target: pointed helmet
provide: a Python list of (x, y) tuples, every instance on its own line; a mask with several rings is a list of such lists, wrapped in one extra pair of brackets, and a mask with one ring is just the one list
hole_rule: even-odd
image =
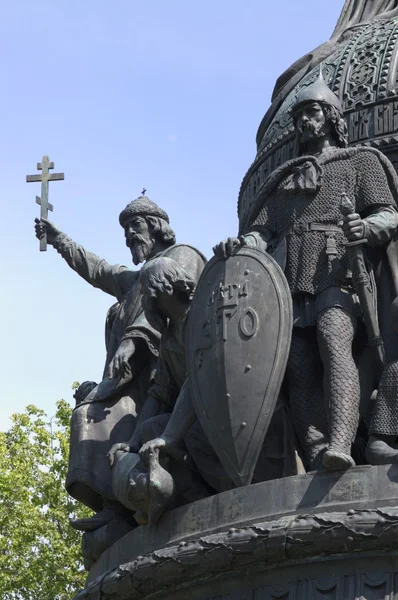
[(320, 69), (319, 76), (317, 80), (311, 84), (303, 86), (298, 93), (291, 110), (294, 115), (301, 106), (310, 102), (316, 102), (328, 104), (336, 108), (341, 115), (343, 115), (343, 107), (338, 97), (332, 91), (324, 81), (321, 68)]

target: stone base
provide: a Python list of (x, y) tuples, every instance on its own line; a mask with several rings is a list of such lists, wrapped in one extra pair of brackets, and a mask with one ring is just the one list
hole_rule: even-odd
[(86, 587), (75, 600), (133, 600), (137, 599), (180, 600), (265, 600), (281, 599), (292, 600), (322, 599), (357, 600), (382, 600), (398, 596), (398, 466), (358, 467), (344, 472), (307, 474), (236, 489), (166, 513), (153, 530), (140, 526), (105, 551), (90, 572)]
[(82, 537), (82, 551), (84, 562), (84, 566), (86, 570), (90, 570), (94, 563), (98, 560), (105, 550), (112, 546), (120, 539), (126, 535), (134, 529), (130, 524), (124, 521), (112, 521), (112, 522), (96, 530), (84, 533)]

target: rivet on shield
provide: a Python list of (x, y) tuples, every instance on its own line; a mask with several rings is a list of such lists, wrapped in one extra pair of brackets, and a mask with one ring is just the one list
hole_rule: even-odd
[(247, 424), (246, 422), (242, 422), (241, 425), (242, 428), (244, 428), (248, 425)]
[(250, 271), (249, 270), (245, 270), (244, 273), (244, 275), (249, 275)]
[(246, 372), (250, 371), (252, 367), (250, 366), (252, 365), (246, 365), (245, 369), (245, 373)]
[(231, 396), (228, 392), (226, 395), (227, 400), (228, 398), (229, 400)]

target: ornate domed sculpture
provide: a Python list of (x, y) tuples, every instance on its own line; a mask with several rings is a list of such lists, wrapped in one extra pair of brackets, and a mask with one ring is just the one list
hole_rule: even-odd
[[(347, 122), (350, 145), (369, 145), (382, 149), (398, 169), (398, 0), (347, 0), (331, 39), (292, 65), (277, 81), (272, 103), (258, 130), (258, 155), (243, 182), (239, 201), (240, 231), (249, 235), (222, 241), (201, 275), (186, 322), (186, 347), (174, 336), (171, 353), (187, 357), (187, 375), (171, 415), (158, 414), (168, 422), (162, 436), (143, 445), (152, 450), (147, 471), (142, 472), (131, 444), (116, 444), (113, 484), (114, 495), (126, 509), (139, 510), (137, 524), (150, 520), (122, 537), (112, 521), (106, 525), (118, 541), (106, 547), (101, 529), (86, 534), (86, 546), (97, 560), (89, 572), (87, 586), (74, 600), (151, 600), (308, 600), (375, 600), (398, 597), (398, 453), (389, 446), (391, 436), (396, 440), (398, 359), (387, 356), (387, 346), (395, 353), (398, 346), (385, 316), (397, 294), (396, 249), (398, 183), (390, 164), (376, 149), (347, 147)], [(357, 430), (360, 399), (365, 398), (361, 411), (369, 422), (367, 401), (384, 370), (377, 398), (379, 410), (370, 428), (374, 466), (364, 465), (360, 440), (354, 462), (352, 443)], [(193, 448), (201, 451), (190, 465), (175, 460), (175, 480), (158, 462), (158, 452), (181, 442), (185, 426), (193, 427)], [(284, 465), (284, 476), (272, 477), (271, 465), (289, 456), (286, 438), (297, 438), (307, 473), (289, 475), (289, 460)], [(179, 484), (192, 493), (194, 480), (184, 472), (184, 467), (201, 475), (206, 486), (200, 500), (178, 503)], [(268, 424), (277, 400), (283, 414), (287, 396), (295, 436), (286, 428)], [(281, 444), (272, 448), (269, 463), (258, 459), (267, 429)], [(157, 396), (168, 403), (178, 382), (166, 375)], [(191, 401), (201, 429), (217, 455), (215, 461), (192, 421)], [(268, 480), (249, 485), (258, 462)], [(278, 391), (288, 362), (288, 375), (281, 396)], [(285, 262), (285, 277), (275, 261), (280, 248), (279, 263)], [(162, 349), (165, 370), (174, 368)], [(176, 492), (174, 508), (162, 512)], [(293, 473), (300, 466), (292, 450)], [(180, 294), (182, 280), (177, 277), (175, 289)], [(383, 337), (388, 366), (384, 369)], [(227, 485), (212, 484), (220, 476)], [(398, 328), (395, 302), (393, 324)], [(174, 311), (166, 329), (172, 330)], [(161, 281), (156, 271), (153, 286)], [(296, 130), (301, 148), (296, 147)], [(166, 311), (166, 302), (157, 308)]]
[(370, 145), (383, 151), (398, 170), (398, 0), (346, 0), (341, 15), (331, 39), (312, 52), (298, 60), (278, 79), (274, 92), (271, 106), (261, 122), (257, 135), (257, 156), (244, 178), (239, 195), (238, 210), (241, 232), (248, 226), (248, 215), (259, 188), (274, 169), (296, 155), (296, 148), (292, 118), (290, 110), (299, 92), (318, 78), (320, 68), (327, 84), (340, 99), (348, 122), (350, 145)]

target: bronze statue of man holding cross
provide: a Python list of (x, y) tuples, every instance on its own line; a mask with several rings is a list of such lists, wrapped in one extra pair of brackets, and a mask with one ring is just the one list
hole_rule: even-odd
[[(63, 175), (49, 175), (47, 170), (53, 168), (47, 157), (38, 167), (43, 169), (42, 175), (28, 176), (27, 181), (42, 181), (41, 218), (35, 220), (36, 235), (41, 243), (41, 250), (45, 250), (46, 243), (54, 247), (72, 269), (90, 284), (113, 296), (117, 301), (108, 311), (106, 323), (106, 346), (107, 352), (102, 380), (98, 385), (94, 382), (84, 382), (75, 394), (76, 404), (72, 417), (69, 468), (66, 484), (68, 493), (97, 512), (93, 517), (76, 521), (71, 524), (76, 528), (85, 531), (95, 530), (113, 521), (126, 518), (126, 512), (115, 499), (112, 489), (111, 472), (107, 454), (111, 447), (130, 438), (134, 430), (136, 418), (144, 402), (157, 360), (160, 337), (160, 332), (146, 320), (141, 304), (140, 270), (132, 270), (122, 265), (111, 265), (75, 242), (47, 219), (47, 209), (53, 210), (48, 203), (48, 181), (62, 179)], [(149, 261), (156, 257), (167, 256), (182, 264), (196, 282), (205, 264), (205, 259), (201, 253), (190, 246), (176, 243), (175, 235), (169, 224), (168, 214), (146, 196), (142, 195), (127, 205), (120, 215), (119, 219), (135, 265)]]
[[(64, 173), (50, 173), (48, 172), (54, 168), (54, 163), (50, 161), (48, 156), (43, 156), (41, 163), (37, 163), (37, 169), (42, 171), (42, 174), (28, 175), (26, 177), (26, 182), (41, 182), (41, 197), (36, 196), (36, 203), (40, 205), (41, 209), (41, 219), (48, 219), (48, 211), (53, 211), (53, 205), (48, 201), (49, 191), (49, 181), (53, 181), (64, 180)], [(47, 251), (47, 236), (44, 232), (40, 239), (40, 251)]]

